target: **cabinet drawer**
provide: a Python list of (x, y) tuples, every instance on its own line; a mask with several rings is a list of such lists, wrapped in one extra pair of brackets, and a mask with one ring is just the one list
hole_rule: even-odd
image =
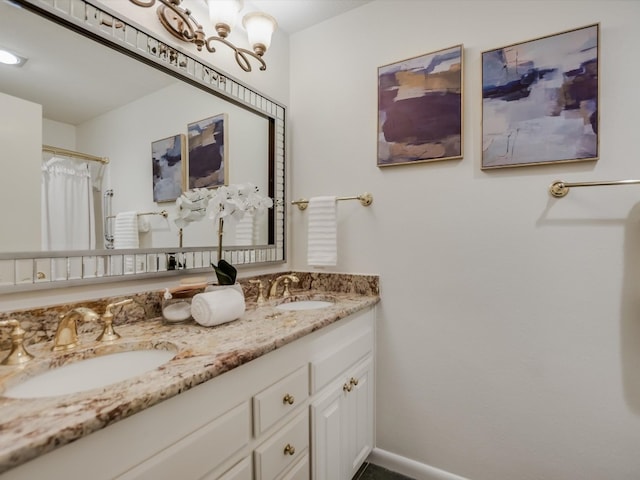
[(251, 458), (247, 457), (242, 460), (229, 470), (220, 476), (211, 473), (199, 480), (252, 480), (252, 471)]
[(254, 396), (253, 400), (254, 414), (254, 434), (257, 437), (305, 401), (308, 397), (309, 384), (308, 377), (308, 370), (306, 365), (296, 370), (266, 389)]
[(254, 450), (255, 472), (255, 480), (273, 480), (280, 474), (301, 458), (308, 454), (309, 434), (309, 428), (308, 415), (305, 409), (304, 413), (298, 416), (288, 424), (257, 448)]
[(194, 432), (121, 476), (119, 480), (132, 479), (140, 480), (147, 479), (151, 480), (168, 479), (197, 479), (216, 468), (223, 462), (248, 444), (250, 440), (250, 410), (248, 402), (244, 402)]
[(312, 393), (316, 393), (345, 370), (372, 351), (374, 346), (374, 337), (372, 328), (368, 328), (350, 341), (344, 343), (324, 356), (312, 361), (311, 366), (311, 387)]
[(287, 472), (277, 480), (309, 480), (310, 476), (309, 461), (309, 457), (308, 452), (299, 460), (297, 464), (292, 467), (292, 469)]

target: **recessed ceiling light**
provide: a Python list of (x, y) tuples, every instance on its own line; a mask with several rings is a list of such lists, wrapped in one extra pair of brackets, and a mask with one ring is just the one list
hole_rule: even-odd
[(25, 63), (27, 59), (19, 56), (7, 50), (0, 49), (0, 63), (16, 66), (21, 66)]

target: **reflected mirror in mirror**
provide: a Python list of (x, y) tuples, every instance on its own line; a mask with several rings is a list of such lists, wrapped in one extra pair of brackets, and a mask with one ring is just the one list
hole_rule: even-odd
[[(230, 184), (252, 182), (265, 196), (270, 192), (273, 155), (273, 120), (262, 114), (222, 98), (63, 27), (30, 11), (0, 1), (0, 48), (10, 49), (28, 60), (20, 67), (0, 65), (0, 122), (7, 127), (0, 130), (4, 171), (0, 178), (0, 200), (4, 210), (0, 253), (48, 250), (82, 250), (107, 248), (105, 240), (116, 214), (125, 212), (150, 213), (168, 211), (168, 218), (155, 214), (143, 216), (138, 237), (139, 248), (168, 248), (180, 246), (179, 232), (173, 221), (175, 201), (154, 202), (154, 177), (160, 166), (165, 179), (169, 176), (179, 182), (183, 169), (171, 159), (160, 159), (154, 172), (152, 145), (160, 140), (187, 134), (188, 124), (221, 114), (226, 115), (228, 138), (226, 172)], [(268, 214), (253, 220), (250, 237), (225, 224), (223, 246), (273, 244), (273, 225)], [(184, 229), (182, 243), (186, 247), (212, 246), (217, 243), (216, 224), (206, 221), (192, 223)], [(107, 164), (43, 151), (43, 144), (109, 159)], [(66, 208), (55, 207), (48, 199), (74, 192), (83, 202), (73, 200)], [(57, 189), (61, 182), (70, 183), (60, 195)], [(59, 178), (62, 173), (70, 174), (63, 180)], [(65, 225), (81, 228), (70, 231)]]

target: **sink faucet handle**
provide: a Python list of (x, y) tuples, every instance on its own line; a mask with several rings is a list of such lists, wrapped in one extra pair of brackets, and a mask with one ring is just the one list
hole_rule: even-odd
[(266, 301), (264, 295), (264, 285), (261, 279), (252, 279), (248, 281), (250, 284), (254, 284), (258, 286), (258, 293), (257, 300), (256, 300), (258, 305), (261, 305)]
[(12, 344), (10, 352), (7, 356), (0, 364), (5, 365), (21, 365), (28, 362), (34, 358), (25, 348), (23, 343), (24, 341), (25, 330), (21, 326), (20, 321), (13, 319), (9, 319), (5, 320), (0, 320), (0, 327), (8, 327), (12, 328), (10, 335), (11, 337)]
[(299, 279), (296, 275), (292, 274), (284, 274), (279, 276), (272, 280), (270, 285), (269, 292), (269, 298), (276, 298), (277, 294), (277, 288), (281, 280), (284, 287), (283, 293), (283, 297), (287, 297), (291, 295), (289, 289), (289, 285), (291, 282), (298, 283)]
[(290, 292), (289, 287), (291, 283), (297, 284), (299, 281), (298, 277), (294, 275), (288, 275), (283, 279), (284, 288), (282, 297), (285, 298), (291, 296)]
[(102, 342), (112, 342), (122, 337), (114, 330), (113, 325), (114, 314), (112, 313), (112, 309), (118, 306), (122, 306), (133, 302), (133, 299), (126, 299), (118, 302), (111, 303), (106, 306), (105, 311), (101, 318), (104, 324), (103, 330), (96, 340)]

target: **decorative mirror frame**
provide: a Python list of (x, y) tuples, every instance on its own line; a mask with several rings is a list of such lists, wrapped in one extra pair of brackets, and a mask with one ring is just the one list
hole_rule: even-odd
[[(269, 221), (274, 226), (269, 245), (259, 246), (224, 247), (223, 258), (239, 268), (264, 264), (283, 263), (285, 259), (285, 229), (284, 225), (285, 197), (285, 107), (176, 47), (159, 40), (135, 24), (104, 8), (93, 5), (87, 0), (11, 0), (27, 9), (110, 47), (213, 94), (270, 118), (273, 159), (269, 162), (272, 178), (269, 195), (275, 200)], [(0, 253), (0, 294), (133, 279), (140, 279), (189, 273), (212, 272), (211, 262), (217, 262), (217, 248), (215, 240), (210, 247), (158, 248), (151, 249)], [(124, 274), (124, 262), (135, 258), (135, 273)], [(61, 270), (57, 278), (51, 278), (51, 272)]]

